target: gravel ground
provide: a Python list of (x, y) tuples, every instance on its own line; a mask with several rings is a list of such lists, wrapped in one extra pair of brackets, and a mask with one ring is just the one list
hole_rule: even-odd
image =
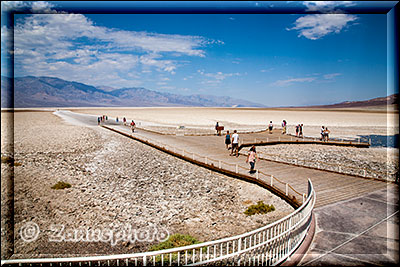
[(304, 166), (319, 167), (322, 169), (338, 171), (340, 165), (340, 171), (346, 173), (360, 175), (364, 176), (364, 169), (365, 167), (367, 177), (388, 179), (393, 181), (398, 176), (399, 166), (398, 155), (399, 157), (399, 148), (359, 148), (351, 147), (329, 146), (312, 144), (298, 145), (287, 145), (280, 145), (257, 147), (257, 153), (260, 158), (291, 163), (296, 163)]
[[(139, 143), (98, 127), (87, 127), (68, 124), (49, 112), (17, 112), (15, 116), (15, 187), (15, 253), (22, 257), (33, 256), (126, 253), (132, 253), (147, 250), (150, 245), (157, 243), (168, 234), (180, 233), (192, 235), (201, 241), (207, 241), (239, 234), (255, 229), (281, 218), (293, 211), (292, 207), (278, 197), (255, 185), (221, 175), (183, 161)], [(277, 207), (275, 211), (264, 215), (247, 216), (243, 214), (246, 208), (260, 200)], [(92, 242), (95, 238), (78, 241), (79, 237), (90, 231), (96, 231), (113, 236), (123, 233), (130, 235), (131, 241), (105, 238)], [(59, 180), (72, 184), (71, 188), (60, 190), (51, 189)], [(34, 231), (36, 224), (40, 232), (35, 240)], [(1, 164), (2, 172), (9, 165)], [(33, 238), (33, 242), (26, 242)]]

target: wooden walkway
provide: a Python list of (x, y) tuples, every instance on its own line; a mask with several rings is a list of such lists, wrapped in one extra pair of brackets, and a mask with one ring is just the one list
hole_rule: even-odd
[[(273, 186), (279, 188), (282, 192), (288, 191), (287, 183), (295, 190), (289, 189), (295, 195), (294, 191), (307, 194), (307, 182), (309, 178), (312, 181), (317, 195), (316, 207), (319, 207), (344, 200), (356, 197), (361, 195), (385, 188), (387, 184), (387, 182), (374, 179), (370, 179), (293, 165), (265, 160), (259, 160), (256, 164), (259, 174), (248, 174), (249, 164), (245, 162), (246, 158), (243, 154), (238, 157), (231, 156), (225, 146), (224, 141), (224, 136), (184, 136), (164, 135), (137, 128), (133, 136), (157, 144), (161, 144), (177, 154), (196, 159), (230, 171), (253, 177), (258, 177), (267, 183), (270, 183), (270, 176), (273, 175)], [(239, 134), (241, 142), (241, 148), (247, 147), (253, 144), (262, 145), (277, 143), (281, 142), (290, 143), (318, 143), (328, 145), (354, 146), (363, 147), (369, 146), (370, 144), (354, 142), (322, 142), (312, 139), (301, 139), (286, 135), (282, 135), (280, 131), (276, 130), (271, 134), (266, 132), (243, 134)], [(127, 134), (131, 134), (130, 128), (122, 125), (106, 125), (108, 127)], [(281, 183), (277, 182), (278, 179)]]

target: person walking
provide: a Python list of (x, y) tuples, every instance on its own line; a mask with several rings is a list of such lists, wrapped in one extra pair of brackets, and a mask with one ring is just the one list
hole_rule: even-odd
[(232, 136), (232, 150), (230, 154), (231, 155), (236, 154), (236, 158), (237, 157), (239, 156), (238, 152), (239, 144), (239, 135), (238, 135), (236, 130), (234, 130), (234, 132)]
[(320, 139), (321, 141), (325, 141), (325, 128), (326, 127), (322, 126), (320, 131), (321, 137)]
[(98, 117), (97, 119), (98, 125), (100, 125), (101, 119), (101, 117)]
[(299, 137), (304, 137), (303, 134), (303, 124), (300, 124), (299, 131)]
[(219, 122), (217, 122), (215, 127), (217, 136), (221, 136), (221, 129), (219, 127)]
[(328, 141), (329, 141), (329, 139), (330, 129), (329, 131), (327, 127), (326, 127), (324, 132), (325, 140)]
[(272, 134), (273, 126), (272, 121), (270, 121), (268, 128), (269, 129), (269, 133)]
[(133, 133), (134, 133), (135, 127), (135, 122), (132, 120), (131, 124), (130, 124), (132, 132)]
[(298, 125), (300, 124), (296, 125), (295, 131), (296, 133), (296, 137), (298, 137), (300, 125)]
[(282, 125), (282, 134), (286, 134), (286, 124), (287, 126), (286, 120), (283, 120)]
[(126, 119), (127, 118), (123, 117), (123, 123), (125, 127), (126, 125)]
[(229, 151), (229, 146), (231, 143), (231, 137), (229, 131), (227, 131), (225, 138), (226, 149), (227, 148)]
[(256, 151), (255, 145), (253, 145), (249, 151), (247, 156), (246, 163), (249, 163), (250, 165), (250, 169), (249, 173), (251, 174), (255, 172), (254, 168), (255, 166), (256, 161), (258, 158)]

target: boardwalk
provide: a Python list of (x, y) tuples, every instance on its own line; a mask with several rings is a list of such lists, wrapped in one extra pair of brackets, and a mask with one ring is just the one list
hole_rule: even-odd
[[(257, 167), (264, 172), (274, 175), (284, 182), (289, 183), (297, 190), (305, 192), (308, 177), (313, 182), (317, 195), (316, 207), (314, 211), (318, 230), (315, 235), (310, 248), (299, 265), (313, 266), (334, 265), (397, 265), (399, 261), (398, 252), (398, 186), (392, 183), (320, 170), (263, 160), (257, 163)], [(137, 129), (133, 135), (141, 139), (151, 140), (170, 149), (174, 148), (176, 155), (194, 156), (199, 161), (214, 158), (216, 167), (221, 160), (222, 168), (234, 170), (237, 163), (240, 172), (248, 176), (248, 166), (245, 162), (245, 156), (230, 157), (221, 136), (184, 136), (162, 135), (152, 132)], [(259, 140), (259, 142), (272, 141), (272, 138), (285, 138), (294, 140), (290, 136), (284, 137), (278, 132), (271, 134), (265, 132), (254, 134), (241, 134), (241, 140), (249, 143)], [(84, 115), (68, 112), (67, 116), (88, 125), (97, 126), (97, 121)], [(120, 131), (130, 136), (130, 128), (110, 123), (109, 127)], [(223, 161), (229, 162), (229, 165), (222, 165)], [(244, 147), (243, 152), (248, 150)], [(282, 185), (278, 185), (282, 190)]]
[[(302, 193), (307, 193), (307, 180), (311, 179), (317, 193), (317, 200), (316, 207), (319, 207), (358, 196), (365, 193), (385, 188), (386, 182), (373, 179), (366, 179), (349, 175), (303, 167), (265, 160), (259, 160), (256, 166), (260, 173), (266, 174), (262, 179), (269, 181), (267, 177), (272, 175), (274, 178), (274, 185), (283, 191), (287, 190), (284, 184), (288, 184), (296, 191)], [(137, 129), (133, 135), (139, 138), (159, 143), (172, 149), (179, 154), (195, 158), (231, 171), (237, 171), (242, 174), (248, 175), (249, 166), (245, 161), (246, 157), (243, 154), (238, 157), (229, 156), (229, 151), (225, 148), (223, 136), (189, 136), (163, 135), (141, 129)], [(240, 134), (242, 147), (243, 147), (255, 142), (260, 145), (266, 142), (277, 141), (293, 142), (294, 143), (303, 141), (300, 139), (285, 135), (281, 135), (280, 131), (275, 131), (271, 134), (264, 132), (258, 133)], [(130, 133), (130, 128), (122, 125), (107, 125), (121, 132)], [(342, 142), (335, 142), (336, 145), (351, 145), (364, 147), (369, 145), (356, 142), (351, 144)], [(319, 140), (307, 139), (305, 141), (321, 143)], [(276, 180), (282, 181), (277, 183)]]

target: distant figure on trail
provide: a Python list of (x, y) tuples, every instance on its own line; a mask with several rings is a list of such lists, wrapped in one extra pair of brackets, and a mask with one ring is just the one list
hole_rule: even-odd
[(269, 133), (272, 134), (273, 126), (272, 121), (270, 121), (268, 128), (269, 129)]
[(219, 122), (216, 122), (215, 129), (216, 129), (216, 133), (219, 137), (221, 135), (221, 131), (219, 129)]
[(229, 146), (231, 143), (231, 137), (229, 131), (227, 131), (225, 138), (226, 149), (227, 148), (229, 151)]
[(116, 123), (118, 123), (118, 117), (116, 117)]
[(299, 137), (304, 137), (303, 134), (303, 124), (300, 124), (299, 129)]
[(286, 134), (286, 127), (287, 123), (286, 120), (283, 120), (282, 125), (282, 134)]
[(135, 129), (135, 122), (132, 120), (131, 124), (130, 124), (132, 132), (133, 133)]
[(295, 131), (296, 133), (296, 137), (298, 137), (300, 125), (298, 125), (300, 124), (296, 125)]
[(101, 117), (98, 117), (97, 119), (98, 125), (100, 125), (101, 119)]
[(232, 150), (230, 154), (232, 156), (234, 152), (236, 155), (237, 158), (239, 156), (238, 152), (239, 144), (239, 135), (238, 135), (236, 130), (234, 130), (234, 134), (232, 136)]
[(325, 141), (329, 141), (329, 139), (330, 129), (329, 131), (327, 127), (326, 126), (324, 133), (325, 137)]
[(126, 125), (126, 119), (127, 118), (123, 117), (123, 123), (125, 127)]
[(255, 145), (253, 145), (250, 149), (247, 156), (246, 163), (250, 163), (250, 169), (249, 173), (251, 174), (255, 172), (254, 168), (255, 166), (256, 161), (258, 158), (256, 151)]
[(326, 127), (322, 126), (320, 131), (321, 137), (320, 139), (321, 141), (325, 141), (325, 128)]

